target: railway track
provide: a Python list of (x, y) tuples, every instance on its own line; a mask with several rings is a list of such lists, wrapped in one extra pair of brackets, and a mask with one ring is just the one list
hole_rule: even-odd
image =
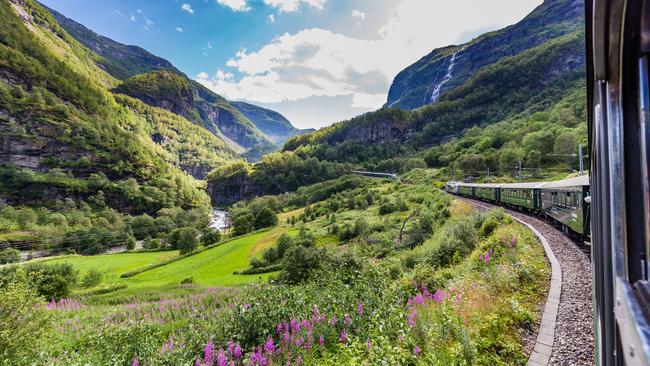
[[(582, 243), (577, 243), (552, 225), (538, 218), (513, 210), (481, 201), (460, 197), (456, 197), (482, 209), (502, 208), (508, 214), (519, 220), (532, 226), (546, 239), (561, 268), (561, 292), (555, 322), (554, 337), (548, 365), (594, 365), (594, 346), (592, 300), (592, 272), (589, 252)], [(541, 365), (531, 359), (528, 365)]]

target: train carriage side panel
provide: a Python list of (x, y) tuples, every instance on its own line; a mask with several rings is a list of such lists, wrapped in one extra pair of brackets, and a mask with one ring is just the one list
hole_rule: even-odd
[(541, 188), (541, 211), (546, 215), (552, 218), (579, 234), (585, 234), (585, 225), (584, 198), (584, 186), (589, 184), (587, 176), (574, 177), (560, 181), (544, 183)]

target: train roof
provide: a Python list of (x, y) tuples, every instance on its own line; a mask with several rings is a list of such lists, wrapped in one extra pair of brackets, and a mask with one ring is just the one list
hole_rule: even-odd
[(559, 188), (568, 187), (585, 186), (589, 186), (589, 175), (583, 175), (581, 176), (575, 177), (557, 181), (547, 182), (542, 184), (541, 188)]
[(544, 188), (560, 188), (564, 187), (589, 186), (589, 175), (583, 175), (581, 176), (575, 177), (557, 181), (547, 182), (534, 182), (512, 183), (476, 183), (450, 182), (459, 186), (487, 188), (521, 189)]

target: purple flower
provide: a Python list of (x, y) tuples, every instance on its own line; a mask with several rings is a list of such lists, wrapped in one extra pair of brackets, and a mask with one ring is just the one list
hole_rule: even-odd
[(234, 357), (238, 359), (242, 357), (242, 350), (239, 343), (238, 342), (235, 346), (234, 351)]
[(320, 335), (319, 340), (319, 345), (322, 346), (325, 344), (325, 339), (323, 335)]
[(210, 339), (210, 341), (205, 345), (204, 350), (204, 362), (209, 365), (213, 363), (214, 357), (214, 344), (212, 339)]
[(227, 345), (227, 350), (228, 354), (232, 355), (234, 350), (234, 343), (231, 337)]
[(136, 353), (132, 362), (132, 366), (139, 366), (139, 363), (137, 354)]
[(346, 343), (347, 343), (348, 337), (347, 339), (347, 334), (344, 328), (341, 333), (340, 338), (341, 342)]
[(264, 348), (267, 353), (273, 353), (275, 350), (275, 346), (273, 341), (271, 337), (269, 336), (268, 335)]
[(407, 319), (408, 325), (413, 326), (417, 325), (416, 324), (416, 320), (417, 314), (415, 310), (413, 309), (408, 315)]
[(359, 303), (357, 308), (359, 316), (363, 315), (364, 307), (363, 303)]
[(368, 337), (365, 343), (367, 349), (370, 350), (372, 347), (372, 343), (370, 339)]
[(201, 366), (201, 362), (199, 357), (197, 357), (195, 361), (195, 362), (194, 366)]
[(414, 349), (414, 353), (417, 358), (420, 355), (421, 351), (420, 347), (416, 345)]
[(319, 316), (319, 310), (318, 306), (315, 305), (313, 309), (313, 313), (314, 317), (318, 318)]
[(337, 322), (337, 320), (336, 316), (333, 316), (330, 321), (330, 325), (333, 326), (335, 326)]
[(347, 314), (345, 314), (344, 321), (345, 325), (348, 326), (350, 325), (351, 320), (349, 315)]
[(228, 361), (224, 352), (223, 349), (219, 349), (218, 354), (217, 352), (217, 357), (216, 362), (217, 360), (217, 366), (227, 366), (227, 363)]
[(296, 358), (296, 363), (297, 365), (301, 365), (303, 364), (303, 360), (301, 355), (298, 355), (297, 360)]

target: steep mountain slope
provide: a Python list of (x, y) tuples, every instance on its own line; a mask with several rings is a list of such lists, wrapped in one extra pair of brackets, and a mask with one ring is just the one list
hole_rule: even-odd
[(249, 114), (245, 113), (225, 99), (196, 82), (189, 79), (168, 61), (156, 56), (137, 46), (125, 45), (98, 34), (78, 23), (53, 10), (48, 8), (54, 17), (71, 36), (101, 57), (96, 62), (98, 66), (114, 77), (125, 81), (115, 91), (140, 99), (150, 105), (160, 107), (181, 115), (202, 126), (226, 141), (238, 152), (251, 151), (248, 155), (257, 156), (261, 152), (273, 151), (278, 149), (277, 143), (282, 143), (290, 136), (297, 134), (299, 130), (295, 129), (285, 118), (276, 112), (264, 109), (244, 108)]
[(124, 212), (153, 214), (165, 207), (209, 207), (209, 201), (200, 184), (182, 170), (201, 176), (224, 163), (235, 159), (235, 153), (220, 139), (182, 117), (124, 96), (114, 96), (104, 88), (118, 83), (96, 64), (103, 62), (101, 57), (85, 48), (60, 27), (48, 12), (31, 0), (0, 1), (0, 156), (2, 179), (0, 190), (1, 201), (11, 204), (57, 205), (64, 198), (80, 202), (92, 202)]
[(243, 114), (252, 121), (254, 121), (255, 125), (275, 143), (284, 143), (289, 137), (315, 131), (312, 129), (299, 129), (295, 127), (281, 114), (275, 111), (244, 102), (231, 102), (232, 105)]
[(206, 129), (230, 143), (232, 147), (240, 152), (259, 146), (263, 146), (271, 144), (268, 138), (249, 120), (235, 109), (229, 102), (196, 82), (190, 80), (182, 74), (172, 71), (158, 70), (132, 76), (112, 90), (116, 93), (125, 94), (141, 100), (147, 104), (165, 109), (182, 116)]
[(549, 40), (578, 30), (583, 24), (583, 0), (547, 0), (517, 24), (497, 31), (485, 34), (463, 45), (443, 47), (435, 50), (398, 74), (391, 85), (385, 107), (392, 107), (406, 109), (415, 109), (433, 102), (446, 92), (462, 85), (481, 68), (494, 63), (505, 57), (515, 55), (544, 43)]
[(55, 19), (71, 36), (91, 50), (103, 58), (99, 62), (99, 66), (110, 74), (119, 79), (125, 79), (131, 76), (155, 70), (170, 70), (179, 72), (169, 61), (154, 55), (143, 49), (137, 46), (121, 44), (101, 35), (97, 34), (84, 26), (43, 5), (41, 5), (53, 15)]

